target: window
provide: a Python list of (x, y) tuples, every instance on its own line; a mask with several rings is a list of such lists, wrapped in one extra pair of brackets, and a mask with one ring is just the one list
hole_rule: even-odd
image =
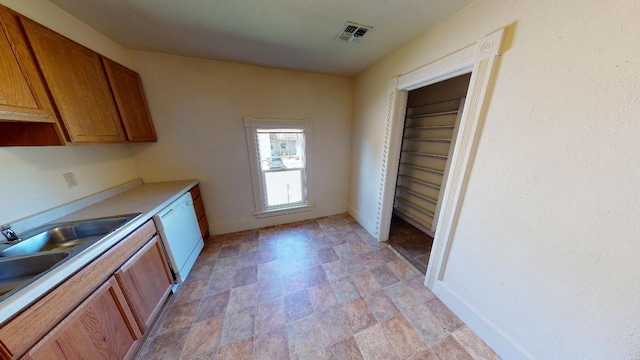
[(314, 205), (310, 202), (310, 157), (313, 140), (312, 124), (311, 120), (276, 120), (249, 118), (244, 118), (249, 154), (256, 210), (255, 215), (259, 217), (282, 215), (296, 212), (312, 210)]

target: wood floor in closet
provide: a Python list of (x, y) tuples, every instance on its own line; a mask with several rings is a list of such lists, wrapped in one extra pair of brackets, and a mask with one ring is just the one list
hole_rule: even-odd
[(423, 232), (405, 221), (399, 217), (394, 215), (392, 218), (390, 234), (388, 243), (408, 261), (425, 275), (426, 271), (433, 242), (433, 237)]

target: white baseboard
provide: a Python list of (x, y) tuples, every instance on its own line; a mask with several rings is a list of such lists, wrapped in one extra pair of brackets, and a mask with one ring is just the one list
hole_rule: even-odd
[(455, 314), (490, 347), (500, 356), (504, 359), (526, 360), (537, 359), (513, 340), (513, 339), (494, 323), (485, 317), (476, 309), (465, 301), (453, 290), (441, 281), (436, 280), (433, 290), (434, 294)]
[(377, 237), (374, 235), (375, 231), (375, 223), (373, 223), (368, 220), (357, 211), (354, 207), (349, 204), (347, 204), (347, 212), (368, 232), (375, 238)]
[(252, 217), (228, 222), (211, 224), (209, 228), (211, 235), (225, 234), (235, 232), (256, 229), (276, 225), (284, 224), (311, 219), (338, 214), (344, 213), (345, 211), (344, 207), (336, 208), (320, 208), (316, 207), (313, 211), (301, 212), (272, 217), (260, 218)]

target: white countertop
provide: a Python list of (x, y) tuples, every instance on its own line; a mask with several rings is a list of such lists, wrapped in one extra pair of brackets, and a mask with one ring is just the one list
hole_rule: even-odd
[(150, 219), (157, 213), (177, 199), (188, 190), (199, 183), (195, 180), (143, 184), (127, 191), (118, 194), (57, 219), (53, 222), (71, 221), (135, 213), (143, 213), (129, 223), (109, 235), (25, 287), (0, 303), (0, 325), (15, 315), (103, 253), (114, 245), (120, 240)]

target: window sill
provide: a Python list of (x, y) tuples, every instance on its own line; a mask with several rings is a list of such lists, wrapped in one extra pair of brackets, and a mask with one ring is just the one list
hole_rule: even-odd
[(302, 212), (311, 211), (315, 209), (315, 204), (309, 204), (307, 205), (303, 205), (285, 208), (281, 209), (267, 210), (253, 213), (258, 218), (264, 218), (276, 216), (285, 215)]

